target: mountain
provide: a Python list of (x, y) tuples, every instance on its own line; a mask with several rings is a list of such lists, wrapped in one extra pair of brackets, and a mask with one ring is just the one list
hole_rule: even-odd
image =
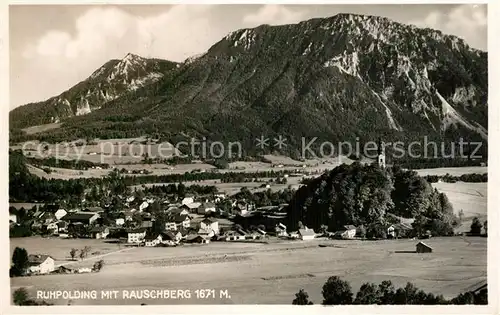
[(87, 114), (100, 108), (106, 103), (125, 94), (157, 81), (163, 77), (164, 73), (176, 67), (177, 63), (159, 59), (147, 59), (130, 53), (120, 60), (111, 60), (99, 68), (86, 79), (59, 95), (42, 102), (28, 104), (12, 110), (10, 114), (10, 121), (11, 127), (24, 127), (48, 123), (59, 122), (67, 118)]
[(108, 102), (90, 114), (69, 119), (62, 128), (45, 135), (45, 139), (53, 140), (66, 137), (93, 136), (106, 137), (118, 130), (129, 136), (135, 133), (154, 132), (174, 138), (180, 136), (206, 137), (212, 140), (240, 140), (248, 148), (253, 147), (256, 136), (287, 136), (290, 150), (294, 150), (301, 144), (301, 137), (317, 137), (331, 141), (374, 140), (381, 136), (387, 139), (414, 139), (424, 137), (457, 140), (459, 136), (472, 140), (487, 141), (487, 53), (470, 47), (460, 38), (429, 29), (422, 29), (392, 21), (382, 17), (347, 14), (339, 14), (329, 18), (313, 19), (296, 24), (276, 26), (263, 25), (256, 28), (238, 30), (229, 34), (211, 47), (205, 54), (189, 59), (155, 82)]

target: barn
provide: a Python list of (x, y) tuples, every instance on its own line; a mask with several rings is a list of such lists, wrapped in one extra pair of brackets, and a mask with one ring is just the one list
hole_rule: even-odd
[(432, 253), (433, 249), (428, 245), (422, 242), (419, 242), (416, 246), (416, 252), (419, 253)]

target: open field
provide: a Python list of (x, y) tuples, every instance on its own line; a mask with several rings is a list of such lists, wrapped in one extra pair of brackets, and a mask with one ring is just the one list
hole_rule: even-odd
[(50, 124), (45, 124), (41, 125), (33, 126), (26, 128), (22, 129), (26, 134), (30, 135), (46, 131), (59, 128), (62, 125), (59, 123), (48, 123)]
[(452, 204), (455, 212), (458, 216), (459, 211), (463, 210), (464, 214), (464, 218), (460, 227), (456, 229), (456, 232), (468, 232), (473, 218), (477, 216), (483, 223), (487, 218), (487, 183), (466, 183), (464, 182), (448, 183), (441, 182), (443, 183), (432, 183), (433, 187), (437, 188), (441, 192), (445, 193)]
[(466, 174), (473, 174), (471, 173), (483, 174), (488, 172), (487, 166), (470, 166), (468, 167), (457, 167), (441, 168), (427, 169), (423, 169), (415, 170), (420, 176), (435, 175), (439, 176), (443, 176), (447, 174), (454, 176), (460, 176)]
[(81, 249), (87, 246), (91, 246), (91, 251), (88, 257), (90, 258), (94, 255), (100, 255), (123, 249), (123, 246), (119, 247), (117, 244), (107, 243), (101, 240), (91, 239), (63, 239), (56, 237), (45, 238), (39, 236), (18, 238), (10, 238), (10, 258), (12, 255), (15, 247), (25, 248), (29, 254), (49, 254), (54, 258), (56, 266), (65, 263), (72, 261), (69, 253), (72, 248)]
[[(33, 296), (37, 290), (124, 290), (154, 290), (175, 289), (191, 290), (191, 299), (159, 299), (139, 300), (129, 299), (107, 300), (103, 299), (91, 300), (73, 300), (71, 304), (216, 304), (220, 303), (239, 304), (291, 304), (295, 293), (302, 288), (308, 292), (311, 300), (318, 304), (322, 301), (321, 289), (328, 276), (338, 275), (349, 281), (356, 292), (361, 284), (368, 281), (378, 283), (384, 280), (391, 280), (397, 286), (402, 286), (409, 281), (426, 291), (453, 297), (468, 287), (486, 278), (486, 238), (461, 237), (432, 238), (426, 242), (435, 249), (429, 254), (404, 253), (404, 251), (414, 251), (416, 240), (369, 241), (340, 241), (322, 240), (286, 242), (267, 244), (237, 243), (211, 243), (207, 245), (189, 245), (173, 248), (135, 248), (106, 256), (103, 271), (95, 274), (52, 275), (11, 279), (11, 288), (26, 287)], [(218, 296), (214, 299), (195, 299), (195, 289), (227, 290), (231, 298), (222, 299)], [(68, 300), (51, 301), (57, 304), (68, 304)], [(317, 246), (326, 243), (336, 246), (326, 247)], [(51, 247), (42, 245), (45, 250), (51, 251)]]

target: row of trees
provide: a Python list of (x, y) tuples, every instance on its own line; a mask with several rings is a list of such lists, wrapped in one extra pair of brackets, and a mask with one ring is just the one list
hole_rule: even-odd
[(444, 182), (450, 183), (454, 183), (458, 181), (467, 182), (471, 182), (475, 183), (480, 182), (488, 182), (488, 177), (487, 173), (482, 174), (472, 173), (470, 174), (464, 174), (459, 176), (455, 176), (448, 174), (443, 175), (443, 176), (434, 175), (430, 175), (423, 177), (430, 183), (435, 183), (441, 180)]
[[(429, 293), (417, 288), (414, 284), (408, 282), (405, 287), (395, 288), (391, 281), (384, 281), (377, 285), (369, 282), (362, 284), (358, 292), (354, 296), (350, 283), (336, 276), (331, 276), (324, 284), (322, 290), (323, 299), (322, 304), (325, 305), (361, 304), (370, 305), (400, 305), (413, 304), (417, 305), (456, 304), (475, 304), (488, 305), (488, 299), (487, 288), (477, 293), (470, 292), (462, 293), (450, 300), (445, 299), (442, 295), (436, 295)], [(295, 305), (311, 305), (314, 303), (309, 300), (309, 295), (302, 289), (295, 294), (295, 298), (291, 303)]]

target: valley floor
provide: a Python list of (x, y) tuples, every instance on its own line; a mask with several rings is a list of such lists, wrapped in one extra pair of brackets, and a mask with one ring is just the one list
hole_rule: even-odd
[[(351, 283), (355, 293), (364, 282), (379, 283), (384, 280), (390, 280), (397, 286), (404, 286), (409, 280), (425, 291), (441, 294), (449, 298), (455, 296), (472, 285), (486, 279), (487, 261), (487, 239), (479, 237), (431, 238), (425, 242), (434, 248), (434, 252), (429, 254), (413, 254), (417, 240), (356, 241), (324, 240), (274, 242), (269, 244), (216, 242), (205, 245), (189, 245), (173, 248), (149, 248), (141, 247), (106, 255), (104, 269), (100, 273), (35, 276), (11, 279), (11, 289), (26, 287), (34, 298), (37, 290), (140, 290), (188, 290), (192, 292), (191, 299), (155, 299), (139, 300), (118, 298), (114, 299), (98, 299), (51, 300), (47, 302), (65, 305), (69, 303), (76, 305), (105, 304), (112, 305), (149, 304), (291, 304), (295, 294), (301, 288), (308, 292), (311, 300), (318, 304), (322, 301), (321, 288), (329, 276), (339, 276)], [(198, 289), (227, 290), (231, 298), (197, 299), (193, 292)], [(11, 246), (15, 246), (18, 239), (11, 239)], [(328, 247), (318, 247), (319, 243), (332, 245)], [(50, 243), (45, 243), (50, 254)], [(81, 265), (93, 263), (91, 259)]]

